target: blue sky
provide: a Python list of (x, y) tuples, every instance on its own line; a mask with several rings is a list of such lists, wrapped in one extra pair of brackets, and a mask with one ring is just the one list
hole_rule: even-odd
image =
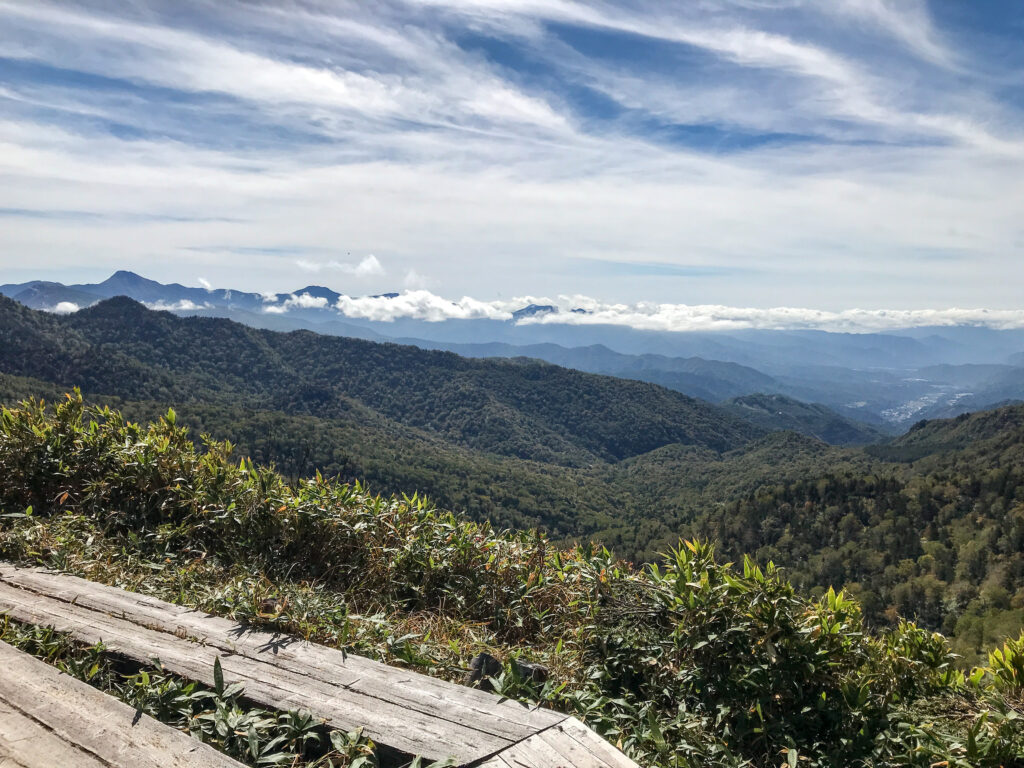
[(0, 283), (31, 279), (95, 280), (124, 267), (158, 279), (273, 292), (318, 282), (353, 295), (411, 288), (490, 301), (520, 295), (585, 295), (604, 302), (660, 302), (824, 309), (1020, 308), (1024, 268), (1024, 7), (1010, 1), (782, 0), (578, 2), (567, 0), (424, 0), (417, 2), (150, 0), (75, 2), (0, 0)]

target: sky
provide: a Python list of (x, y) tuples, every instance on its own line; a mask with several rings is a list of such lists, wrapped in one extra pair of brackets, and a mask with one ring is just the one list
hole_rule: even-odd
[(0, 0), (0, 283), (41, 279), (91, 283), (123, 268), (163, 281), (277, 293), (319, 283), (354, 297), (387, 291), (498, 303), (516, 296), (570, 296), (605, 304), (868, 310), (1024, 309), (1024, 6), (1007, 0), (717, 0), (586, 0), (330, 0), (61, 0)]

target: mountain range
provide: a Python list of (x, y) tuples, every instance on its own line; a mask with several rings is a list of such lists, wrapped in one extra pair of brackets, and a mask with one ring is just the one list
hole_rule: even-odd
[(947, 417), (1024, 399), (1024, 330), (999, 330), (977, 327), (921, 327), (886, 333), (840, 333), (805, 330), (752, 330), (678, 333), (642, 331), (620, 326), (519, 322), (554, 309), (544, 305), (528, 305), (512, 313), (512, 320), (448, 320), (436, 322), (403, 317), (387, 322), (344, 316), (335, 307), (342, 293), (323, 286), (310, 285), (291, 292), (268, 295), (227, 289), (209, 289), (159, 283), (122, 270), (101, 283), (68, 285), (42, 281), (0, 285), (0, 293), (36, 309), (71, 311), (119, 295), (183, 316), (224, 317), (252, 327), (278, 331), (311, 330), (321, 334), (399, 343), (479, 358), (532, 358), (579, 370), (650, 382), (714, 403), (753, 394), (781, 395), (802, 402), (826, 407), (849, 422), (851, 429), (815, 431), (790, 420), (785, 425), (815, 435), (848, 435), (858, 443), (880, 434), (896, 434), (920, 419)]

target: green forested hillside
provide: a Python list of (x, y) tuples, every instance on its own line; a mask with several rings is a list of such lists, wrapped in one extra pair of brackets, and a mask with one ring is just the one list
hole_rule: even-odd
[(302, 333), (279, 334), (212, 319), (181, 319), (114, 299), (66, 319), (0, 301), (0, 397), (7, 403), (32, 394), (53, 399), (79, 384), (89, 400), (115, 405), (132, 419), (152, 420), (172, 405), (197, 442), (204, 433), (236, 443), (236, 452), (276, 466), (294, 482), (320, 471), (345, 481), (363, 480), (380, 492), (423, 492), (442, 506), (502, 526), (545, 529), (556, 539), (595, 538), (633, 562), (656, 560), (683, 536), (715, 538), (726, 556), (737, 561), (748, 553), (783, 566), (798, 585), (812, 593), (847, 584), (862, 600), (867, 622), (891, 626), (903, 615), (953, 636), (957, 650), (969, 658), (1024, 627), (1024, 429), (1024, 406), (917, 426), (897, 441), (864, 449), (838, 448), (792, 432), (765, 432), (702, 402), (650, 385), (595, 376), (525, 361), (473, 361), (445, 353)]
[[(830, 584), (847, 584), (860, 598), (869, 620), (880, 624), (907, 615), (957, 638), (957, 651), (973, 658), (992, 640), (1024, 627), (1024, 406), (1013, 406), (921, 425), (888, 446), (871, 448), (852, 462), (823, 464), (802, 478), (788, 478), (750, 490), (743, 499), (704, 510), (686, 527), (716, 537), (730, 554), (745, 552), (786, 564), (796, 584), (819, 590)], [(881, 461), (878, 456), (902, 461)]]
[(3, 355), (4, 372), (84, 387), (89, 393), (118, 395), (132, 400), (231, 401), (271, 410), (345, 419), (356, 401), (403, 425), (425, 429), (473, 450), (567, 465), (584, 465), (596, 460), (618, 460), (671, 443), (695, 444), (720, 450), (738, 447), (759, 433), (755, 427), (718, 411), (707, 403), (649, 384), (593, 375), (533, 362), (466, 359), (450, 353), (301, 332), (285, 334), (253, 329), (219, 318), (178, 318), (168, 313), (153, 312), (128, 299), (116, 298), (64, 318), (29, 310), (6, 299), (0, 300), (0, 318), (10, 338)]
[[(747, 560), (737, 569), (718, 562), (709, 544), (687, 541), (656, 565), (637, 569), (590, 545), (562, 549), (533, 532), (501, 533), (433, 509), (419, 498), (380, 498), (318, 476), (296, 483), (234, 455), (225, 443), (196, 451), (173, 411), (149, 427), (130, 424), (108, 409), (86, 409), (74, 395), (50, 410), (32, 403), (0, 412), (0, 559), (56, 568), (450, 679), (459, 679), (475, 654), (486, 649), (503, 661), (491, 684), (501, 695), (574, 714), (643, 765), (655, 768), (741, 768), (881, 766), (989, 768), (1024, 766), (1024, 634), (1001, 644), (965, 675), (943, 637), (909, 623), (868, 632), (856, 600), (831, 590), (815, 601), (799, 594), (776, 568)], [(155, 665), (132, 676), (100, 647), (81, 648), (47, 629), (0, 620), (0, 637), (253, 765), (315, 766), (295, 715), (245, 712), (244, 694), (190, 688)], [(376, 766), (375, 747), (357, 732), (326, 743), (334, 748), (332, 766)], [(514, 662), (518, 657), (548, 666), (547, 680), (524, 679)]]
[(864, 445), (886, 440), (887, 434), (875, 427), (843, 416), (823, 405), (812, 403), (805, 403), (783, 395), (758, 393), (734, 397), (720, 404), (727, 412), (771, 431), (788, 430), (815, 437), (833, 445)]

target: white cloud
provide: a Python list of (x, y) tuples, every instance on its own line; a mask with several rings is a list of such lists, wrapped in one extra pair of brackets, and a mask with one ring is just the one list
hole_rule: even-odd
[(450, 301), (425, 290), (407, 290), (396, 297), (364, 297), (354, 298), (342, 295), (335, 307), (346, 316), (386, 322), (405, 317), (434, 322), (438, 322), (450, 319), (511, 319), (511, 314), (507, 305), (495, 302), (487, 302), (465, 297), (457, 301)]
[(152, 310), (163, 311), (190, 311), (202, 309), (209, 309), (213, 307), (209, 303), (197, 304), (190, 300), (184, 299), (177, 302), (168, 302), (164, 301), (150, 302), (143, 302), (146, 307)]
[(63, 301), (56, 304), (51, 311), (57, 314), (70, 314), (80, 311), (80, 306), (76, 303), (67, 301)]
[(284, 314), (293, 308), (304, 309), (328, 309), (328, 301), (326, 297), (320, 296), (314, 296), (308, 293), (302, 293), (297, 295), (293, 293), (280, 304), (274, 303), (278, 298), (264, 295), (263, 300), (268, 305), (263, 307), (263, 312), (273, 314)]
[[(513, 311), (531, 304), (556, 306), (560, 311), (521, 318), (518, 324), (607, 325), (624, 326), (640, 330), (674, 332), (738, 330), (745, 329), (813, 329), (842, 332), (873, 332), (927, 326), (973, 325), (1001, 329), (1024, 328), (1024, 310), (997, 310), (981, 309), (867, 310), (855, 309), (837, 312), (794, 307), (750, 308), (715, 305), (693, 305), (643, 302), (632, 304), (613, 304), (578, 295), (551, 298), (526, 296), (510, 300), (482, 301), (468, 297), (452, 302), (426, 290), (409, 290), (397, 297), (341, 297), (336, 308), (346, 316), (386, 322), (407, 318), (434, 322), (463, 319), (511, 320)], [(571, 309), (585, 309), (583, 314)]]
[(307, 293), (303, 293), (299, 295), (292, 295), (289, 299), (285, 301), (283, 306), (287, 308), (295, 307), (305, 309), (322, 309), (327, 307), (328, 301), (326, 297), (318, 296), (313, 296)]
[(403, 279), (403, 287), (410, 289), (424, 289), (429, 287), (434, 281), (419, 272), (415, 268), (410, 268), (406, 273)]
[(209, 281), (202, 277), (198, 277), (197, 280), (202, 287), (208, 291), (212, 291), (213, 289), (212, 285)]
[(347, 263), (334, 260), (323, 262), (315, 262), (308, 260), (300, 259), (295, 262), (297, 266), (305, 271), (316, 273), (323, 271), (336, 271), (359, 277), (379, 276), (385, 274), (385, 269), (376, 256), (371, 253), (356, 263)]

